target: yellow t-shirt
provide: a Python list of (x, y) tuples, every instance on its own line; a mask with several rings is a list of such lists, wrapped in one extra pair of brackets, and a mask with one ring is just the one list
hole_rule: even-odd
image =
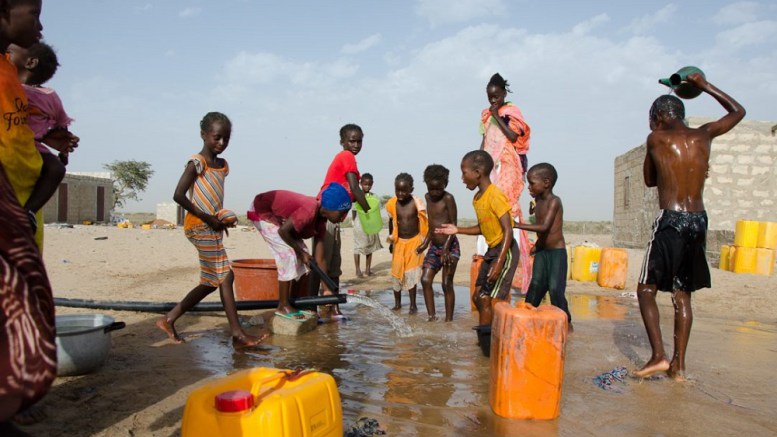
[(492, 248), (502, 243), (504, 235), (499, 220), (505, 213), (509, 216), (511, 228), (513, 224), (513, 219), (510, 215), (511, 207), (505, 195), (494, 184), (490, 184), (478, 199), (477, 195), (473, 200), (473, 206), (475, 210), (481, 232), (484, 237), (489, 248)]
[[(2, 115), (0, 123), (0, 163), (19, 203), (23, 206), (27, 202), (40, 175), (42, 164), (42, 158), (34, 143), (34, 134), (27, 124), (28, 110), (28, 102), (21, 84), (18, 79), (16, 67), (4, 56), (0, 56), (0, 111)], [(43, 219), (42, 210), (37, 212), (38, 227), (35, 238), (40, 250), (43, 246)]]

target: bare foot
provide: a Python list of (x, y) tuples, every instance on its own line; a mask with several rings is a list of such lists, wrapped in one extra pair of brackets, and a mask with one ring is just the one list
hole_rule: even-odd
[(255, 346), (261, 343), (261, 342), (269, 337), (269, 334), (263, 334), (259, 336), (254, 336), (246, 334), (241, 334), (232, 338), (233, 347), (236, 349)]
[(416, 314), (418, 311), (417, 306), (413, 305), (411, 305), (409, 309), (409, 314)]
[(372, 271), (368, 270), (366, 272), (367, 277), (368, 276), (372, 276), (375, 274)]
[(185, 342), (183, 338), (179, 335), (172, 324), (164, 317), (162, 317), (156, 321), (156, 325), (160, 330), (164, 331), (173, 342), (177, 344), (180, 344)]
[(401, 304), (397, 303), (398, 304), (394, 304), (396, 305), (390, 309), (393, 311), (397, 311), (401, 309)]
[(685, 382), (688, 380), (685, 376), (684, 370), (676, 368), (675, 362), (672, 362), (666, 372), (668, 376), (672, 379), (677, 382)]
[(362, 272), (357, 270), (356, 272), (356, 276), (359, 278), (363, 278), (364, 276)]
[(430, 322), (438, 320), (436, 315), (434, 314), (428, 316), (428, 321)]
[(637, 378), (646, 378), (658, 373), (669, 371), (670, 363), (664, 358), (661, 359), (656, 361), (650, 361), (642, 368), (638, 370), (633, 370), (630, 375)]

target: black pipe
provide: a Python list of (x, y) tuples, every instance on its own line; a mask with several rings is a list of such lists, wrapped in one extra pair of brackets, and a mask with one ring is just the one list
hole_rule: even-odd
[[(167, 312), (174, 308), (177, 303), (173, 302), (114, 301), (100, 301), (80, 299), (54, 298), (55, 306), (104, 310), (152, 312), (157, 313)], [(337, 295), (291, 298), (290, 302), (294, 307), (307, 308), (323, 305), (347, 303), (347, 297), (343, 294)], [(236, 301), (238, 311), (278, 308), (278, 300), (254, 300), (250, 301)], [(210, 312), (223, 311), (223, 305), (219, 302), (201, 302), (188, 311)]]

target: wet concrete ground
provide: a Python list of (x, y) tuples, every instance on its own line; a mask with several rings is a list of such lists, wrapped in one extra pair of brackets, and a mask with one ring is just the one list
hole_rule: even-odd
[[(273, 336), (262, 349), (249, 352), (234, 352), (226, 342), (198, 340), (198, 362), (201, 367), (216, 374), (257, 366), (285, 368), (315, 368), (333, 375), (338, 384), (346, 427), (363, 415), (377, 419), (388, 435), (461, 436), (627, 435), (634, 436), (671, 435), (777, 435), (777, 386), (773, 364), (777, 361), (777, 327), (746, 320), (717, 320), (695, 317), (687, 357), (687, 383), (677, 383), (666, 378), (648, 381), (632, 380), (614, 384), (619, 392), (602, 390), (591, 381), (594, 376), (621, 366), (631, 369), (645, 362), (650, 352), (635, 297), (625, 293), (619, 297), (569, 294), (575, 332), (568, 340), (560, 418), (552, 421), (525, 421), (502, 419), (493, 414), (488, 404), (489, 360), (481, 355), (472, 327), (478, 323), (469, 308), (468, 289), (458, 287), (455, 319), (452, 323), (428, 322), (420, 293), (418, 315), (408, 315), (407, 295), (403, 296), (404, 306), (393, 323), (408, 324), (414, 334), (400, 338), (390, 319), (380, 316), (375, 309), (350, 303), (342, 307), (351, 320), (320, 325), (315, 332), (299, 337)], [(671, 354), (672, 308), (661, 306), (663, 337)], [(374, 292), (366, 295), (385, 305), (394, 305), (391, 292)], [(442, 308), (443, 296), (436, 295), (438, 314)]]

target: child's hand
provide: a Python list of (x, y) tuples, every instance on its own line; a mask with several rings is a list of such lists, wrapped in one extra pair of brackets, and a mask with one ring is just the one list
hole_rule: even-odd
[(496, 103), (491, 104), (490, 109), (490, 111), (493, 117), (498, 118), (499, 116), (498, 111), (500, 107), (498, 103), (494, 102)]
[(428, 246), (428, 244), (420, 244), (416, 249), (416, 253), (419, 254), (423, 253), (427, 248)]
[(457, 233), (458, 233), (458, 229), (455, 225), (448, 223), (447, 224), (443, 224), (439, 227), (435, 228), (435, 233), (438, 234), (453, 235)]
[(218, 232), (226, 229), (226, 225), (222, 222), (214, 215), (205, 215), (202, 219), (207, 225), (215, 231)]
[(312, 256), (305, 251), (300, 249), (298, 254), (297, 252), (297, 254), (298, 258), (303, 265), (307, 265), (309, 264)]
[(490, 269), (487, 277), (487, 281), (490, 285), (496, 282), (501, 272), (503, 267), (503, 262), (500, 266), (500, 263), (495, 263)]
[(41, 140), (42, 142), (60, 152), (65, 153), (69, 153), (79, 146), (80, 138), (76, 136), (64, 128), (54, 128), (47, 133)]

